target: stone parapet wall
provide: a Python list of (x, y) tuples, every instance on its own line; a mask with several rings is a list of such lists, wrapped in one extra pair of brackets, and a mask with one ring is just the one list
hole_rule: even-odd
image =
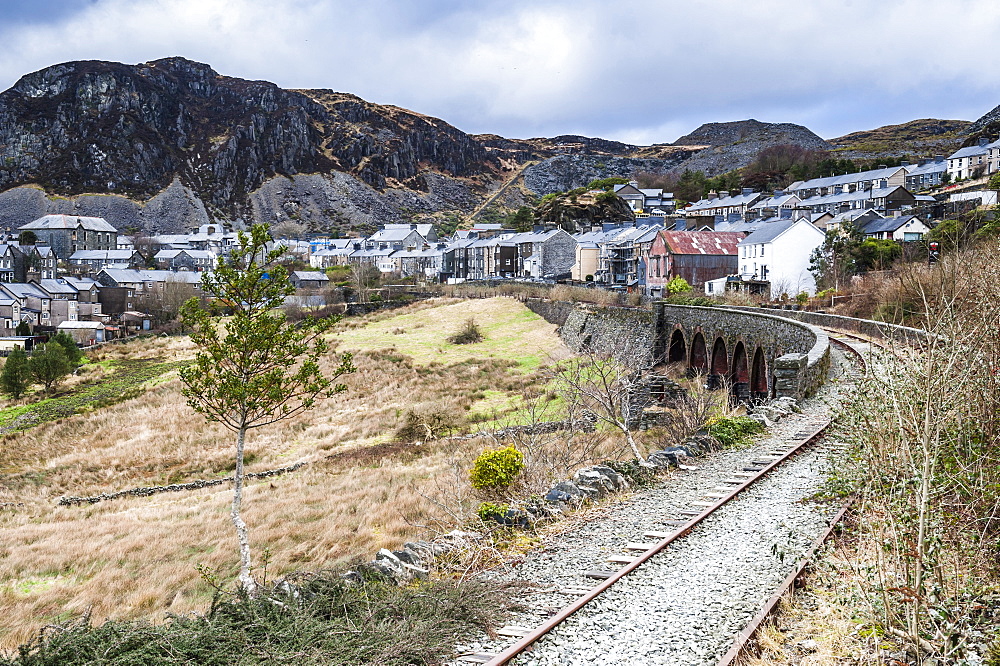
[(930, 335), (926, 331), (919, 329), (870, 320), (824, 313), (792, 310), (773, 310), (755, 307), (739, 306), (724, 306), (727, 309), (761, 313), (774, 313), (779, 317), (791, 319), (816, 326), (831, 328), (848, 333), (854, 333), (864, 336), (881, 340), (896, 340), (912, 344), (926, 342)]

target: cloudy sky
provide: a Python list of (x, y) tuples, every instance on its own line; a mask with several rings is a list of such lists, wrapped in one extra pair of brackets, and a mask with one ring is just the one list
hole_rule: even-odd
[(366, 0), (0, 0), (0, 91), (8, 88), (23, 74), (65, 61), (91, 59), (136, 63), (177, 55), (210, 64), (223, 75), (272, 81), (286, 88), (330, 88), (442, 118), (465, 131), (519, 137), (583, 134), (642, 144), (670, 142), (703, 123), (747, 119), (804, 124), (824, 138), (919, 118), (975, 119), (1000, 103), (1000, 59), (990, 55), (1000, 42), (1000, 2), (989, 0), (647, 0)]

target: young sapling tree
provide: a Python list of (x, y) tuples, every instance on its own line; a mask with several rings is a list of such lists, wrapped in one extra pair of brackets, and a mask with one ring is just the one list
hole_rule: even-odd
[(346, 390), (336, 379), (355, 370), (349, 354), (342, 355), (338, 366), (328, 373), (321, 371), (320, 360), (330, 349), (324, 335), (338, 318), (309, 318), (292, 325), (280, 309), (286, 297), (295, 292), (285, 268), (275, 263), (285, 250), (281, 246), (268, 250), (270, 239), (265, 225), (254, 225), (249, 233), (241, 232), (228, 260), (221, 257), (215, 270), (202, 276), (201, 287), (206, 297), (233, 314), (221, 321), (197, 299), (190, 299), (181, 309), (182, 320), (199, 350), (192, 364), (180, 371), (188, 404), (211, 422), (220, 423), (236, 434), (234, 488), (231, 517), (236, 530), (240, 556), (239, 585), (249, 594), (255, 594), (257, 585), (251, 573), (251, 556), (247, 526), (241, 517), (245, 439), (247, 431), (289, 418), (311, 407), (317, 399)]

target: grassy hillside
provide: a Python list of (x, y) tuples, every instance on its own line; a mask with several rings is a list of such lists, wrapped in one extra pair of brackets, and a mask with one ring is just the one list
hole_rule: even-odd
[[(391, 547), (449, 524), (450, 516), (433, 499), (464, 485), (467, 461), (485, 445), (481, 440), (435, 441), (416, 445), (391, 441), (409, 410), (437, 410), (454, 416), (457, 422), (492, 405), (507, 405), (538, 379), (535, 371), (567, 353), (553, 327), (512, 299), (425, 302), (400, 311), (344, 322), (336, 333), (340, 350), (356, 350), (357, 373), (346, 378), (349, 392), (323, 402), (302, 417), (251, 433), (248, 443), (248, 472), (263, 471), (306, 460), (310, 464), (293, 473), (248, 483), (244, 513), (257, 554), (270, 548), (269, 579), (290, 570), (340, 567), (354, 558), (369, 558), (381, 547)], [(135, 487), (224, 477), (232, 472), (232, 434), (216, 425), (208, 425), (184, 404), (175, 371), (164, 365), (158, 379), (122, 402), (4, 434), (0, 454), (0, 604), (8, 611), (0, 631), (0, 647), (10, 648), (32, 637), (45, 623), (58, 622), (92, 608), (95, 621), (111, 616), (162, 619), (165, 612), (204, 611), (213, 592), (195, 570), (201, 564), (228, 581), (237, 570), (236, 544), (228, 516), (231, 494), (228, 486), (67, 507), (56, 505), (60, 495), (90, 495)], [(109, 366), (152, 358), (161, 364), (181, 362), (194, 352), (184, 339), (151, 339), (110, 348), (97, 359)], [(445, 341), (470, 316), (481, 323), (487, 340), (476, 345), (453, 345)]]

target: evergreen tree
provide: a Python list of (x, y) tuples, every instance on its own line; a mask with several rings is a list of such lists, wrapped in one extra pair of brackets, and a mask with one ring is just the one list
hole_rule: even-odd
[(29, 360), (22, 348), (16, 347), (9, 355), (0, 374), (0, 387), (3, 391), (15, 400), (20, 398), (31, 384), (32, 374), (29, 365)]
[(21, 321), (17, 326), (15, 330), (15, 335), (20, 336), (31, 336), (31, 326), (27, 322)]
[(68, 360), (73, 368), (78, 367), (82, 363), (84, 356), (83, 352), (77, 345), (74, 339), (65, 331), (61, 331), (51, 338), (50, 342), (56, 343), (63, 347)]
[(50, 342), (36, 348), (29, 359), (29, 366), (31, 373), (37, 382), (43, 384), (46, 391), (50, 391), (57, 383), (70, 373), (73, 368), (63, 346), (57, 343)]
[(251, 574), (251, 558), (248, 529), (241, 516), (245, 437), (248, 430), (274, 423), (311, 407), (317, 398), (346, 390), (346, 386), (333, 383), (340, 375), (355, 371), (349, 354), (343, 355), (338, 366), (322, 373), (319, 363), (329, 347), (323, 335), (337, 319), (313, 318), (289, 325), (281, 308), (286, 297), (294, 293), (286, 268), (276, 264), (285, 248), (266, 249), (270, 240), (265, 225), (254, 225), (249, 234), (239, 233), (238, 247), (211, 272), (202, 276), (202, 292), (229, 307), (233, 315), (223, 324), (195, 298), (182, 307), (182, 323), (192, 329), (191, 339), (200, 349), (193, 363), (181, 371), (184, 394), (192, 408), (203, 414), (208, 421), (218, 422), (236, 434), (234, 485), (231, 519), (236, 530), (240, 557), (239, 585), (249, 594), (255, 594), (258, 585)]

